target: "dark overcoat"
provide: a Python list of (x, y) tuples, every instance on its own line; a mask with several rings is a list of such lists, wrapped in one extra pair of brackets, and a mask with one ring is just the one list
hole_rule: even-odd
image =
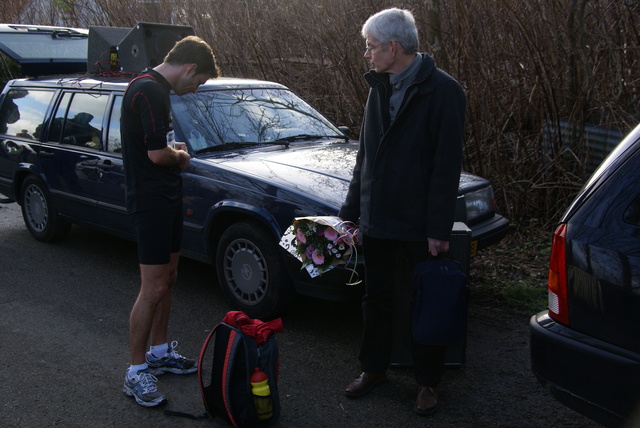
[(466, 103), (466, 96), (457, 81), (436, 66), (432, 56), (422, 53), (422, 62), (414, 82), (408, 87), (394, 122), (390, 124), (389, 101), (392, 89), (388, 74), (369, 71), (364, 77), (371, 87), (362, 124), (359, 152), (346, 199), (339, 213), (340, 218), (355, 222), (359, 219), (361, 233), (375, 238), (405, 241), (424, 241), (428, 238), (449, 241), (453, 224), (460, 177)]

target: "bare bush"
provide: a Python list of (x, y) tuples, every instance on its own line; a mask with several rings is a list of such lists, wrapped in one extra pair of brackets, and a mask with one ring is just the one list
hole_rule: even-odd
[[(467, 141), (467, 168), (494, 179), (503, 193), (502, 201), (512, 217), (535, 216), (550, 220), (556, 218), (582, 184), (588, 173), (589, 150), (583, 130), (587, 124), (617, 129), (625, 133), (637, 124), (640, 67), (637, 61), (640, 17), (638, 2), (603, 2), (592, 1), (522, 2), (502, 0), (495, 2), (468, 1), (446, 12), (447, 28), (458, 28), (453, 45), (447, 46), (458, 60), (453, 71), (464, 83), (469, 95), (469, 137)], [(565, 122), (575, 124), (575, 134), (570, 138), (563, 137), (560, 130)]]
[[(360, 28), (369, 15), (387, 7), (403, 7), (413, 10), (419, 27), (423, 50), (432, 53), (439, 65), (462, 83), (469, 95), (465, 169), (492, 179), (501, 210), (514, 219), (537, 217), (548, 223), (556, 219), (589, 175), (590, 150), (585, 128), (591, 126), (627, 132), (639, 122), (640, 104), (640, 0), (533, 0), (526, 2), (515, 0), (412, 0), (401, 2), (382, 0), (164, 0), (141, 2), (125, 0), (94, 0), (95, 11), (88, 22), (69, 22), (65, 25), (104, 25), (130, 27), (139, 22), (159, 22), (193, 26), (198, 34), (213, 45), (226, 75), (274, 80), (288, 85), (338, 124), (350, 126), (353, 137), (357, 137), (368, 88), (361, 77), (367, 69)], [(562, 130), (568, 123), (571, 127), (570, 138)]]
[(0, 10), (0, 22), (5, 23), (17, 23), (16, 19), (20, 12), (24, 9), (27, 2), (26, 0), (15, 0), (10, 2), (5, 2)]

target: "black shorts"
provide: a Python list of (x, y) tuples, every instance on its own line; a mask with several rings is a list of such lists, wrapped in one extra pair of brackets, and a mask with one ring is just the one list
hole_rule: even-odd
[(179, 252), (181, 245), (183, 216), (182, 207), (177, 207), (168, 209), (154, 210), (150, 210), (139, 212), (133, 214), (133, 220), (137, 235), (137, 243), (139, 263), (146, 265), (155, 265), (168, 264), (170, 260), (170, 254)]

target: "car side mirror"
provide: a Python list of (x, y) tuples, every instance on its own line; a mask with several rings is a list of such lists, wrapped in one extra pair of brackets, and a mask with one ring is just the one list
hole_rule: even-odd
[(345, 126), (339, 126), (338, 128), (343, 135), (344, 133), (345, 139), (349, 140), (350, 138), (350, 131), (349, 127)]

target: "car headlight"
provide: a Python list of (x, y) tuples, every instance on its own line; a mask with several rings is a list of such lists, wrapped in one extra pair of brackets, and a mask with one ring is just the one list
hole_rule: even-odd
[(492, 187), (490, 186), (478, 190), (469, 192), (464, 194), (466, 209), (466, 214), (467, 222), (470, 223), (477, 219), (492, 213), (494, 209), (493, 207), (494, 201), (494, 193)]

